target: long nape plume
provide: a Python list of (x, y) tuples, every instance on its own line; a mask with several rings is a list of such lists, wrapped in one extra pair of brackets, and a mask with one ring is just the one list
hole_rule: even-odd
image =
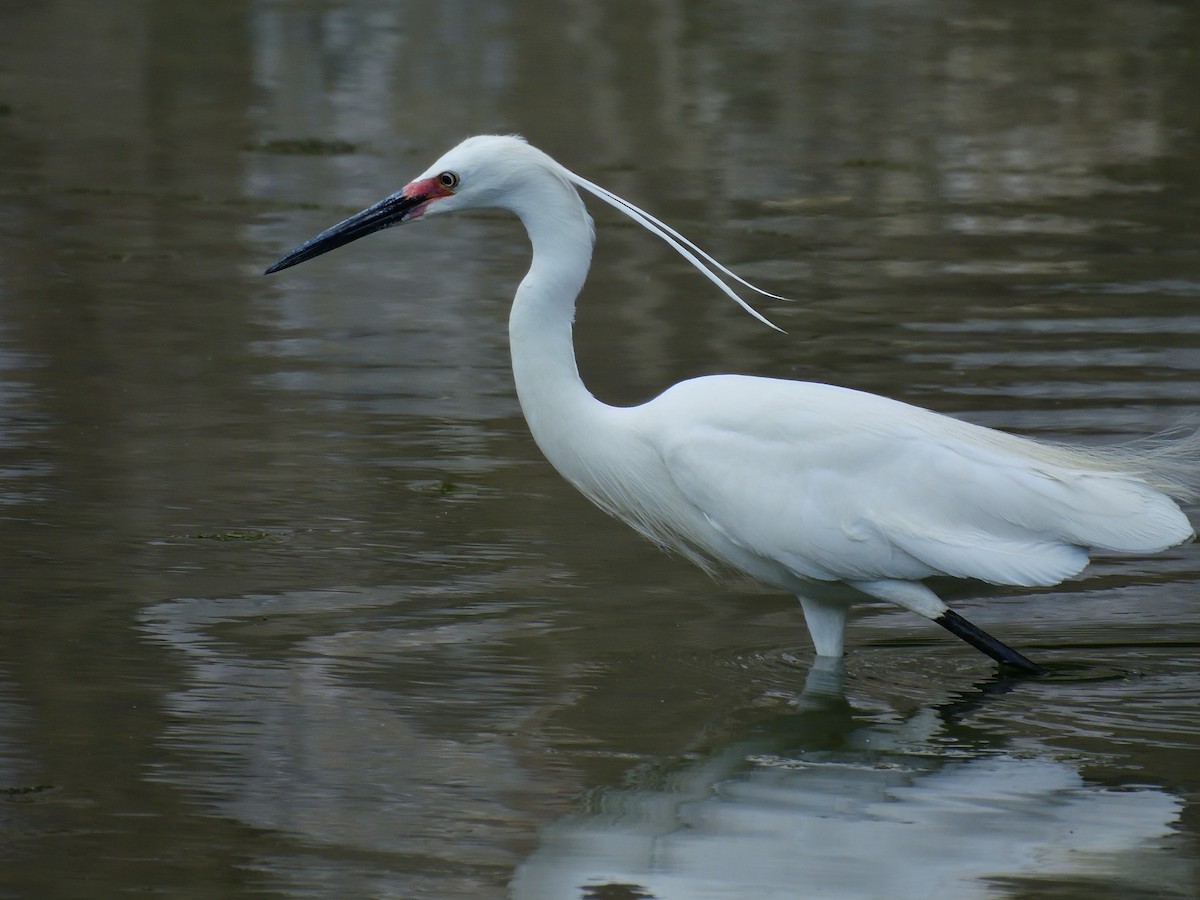
[(614, 207), (654, 234), (658, 236), (752, 316), (777, 331), (784, 331), (751, 306), (719, 276), (722, 275), (765, 297), (780, 300), (788, 299), (762, 289), (738, 275), (677, 231), (632, 203), (562, 167), (563, 174), (574, 184)]

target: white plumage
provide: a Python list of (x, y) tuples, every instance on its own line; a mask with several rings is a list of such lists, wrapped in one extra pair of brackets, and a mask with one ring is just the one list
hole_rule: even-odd
[(534, 438), (551, 463), (590, 499), (649, 538), (709, 569), (730, 568), (798, 594), (819, 655), (841, 656), (846, 609), (854, 594), (828, 589), (839, 583), (929, 617), (999, 661), (1036, 673), (1040, 668), (949, 610), (923, 582), (939, 574), (1006, 585), (1053, 585), (1083, 570), (1093, 550), (1152, 554), (1192, 538), (1192, 527), (1175, 500), (1197, 496), (1197, 435), (1107, 451), (1034, 442), (874, 395), (829, 385), (736, 375), (709, 376), (681, 382), (640, 407), (618, 408), (596, 401), (579, 378), (571, 337), (575, 303), (588, 271), (595, 232), (576, 188), (592, 192), (663, 238), (734, 299), (759, 317), (719, 276), (755, 289), (650, 214), (569, 171), (517, 137), (483, 136), (463, 141), (404, 189), (308, 241), (281, 259), (268, 272), (288, 267), (379, 229), (454, 209), (498, 206), (519, 215), (534, 248), (531, 268), (517, 291), (510, 317), (510, 340), (516, 389)]

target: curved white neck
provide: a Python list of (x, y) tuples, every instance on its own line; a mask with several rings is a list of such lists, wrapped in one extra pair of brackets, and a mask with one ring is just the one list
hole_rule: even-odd
[(593, 238), (591, 222), (575, 189), (555, 176), (542, 182), (516, 211), (528, 231), (533, 251), (532, 265), (517, 291), (509, 317), (510, 355), (518, 398), (534, 438), (550, 461), (573, 481), (573, 447), (579, 447), (580, 435), (597, 409), (605, 408), (584, 387), (576, 364), (572, 336), (576, 299), (585, 281), (590, 264)]

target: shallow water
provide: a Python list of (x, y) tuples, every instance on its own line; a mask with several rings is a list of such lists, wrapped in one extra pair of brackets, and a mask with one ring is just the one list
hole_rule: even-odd
[(706, 578), (596, 512), (546, 465), (526, 433), (509, 378), (504, 316), (529, 254), (519, 226), (500, 215), (465, 216), (384, 234), (267, 280), (258, 273), (287, 248), (401, 185), (467, 133), (518, 130), (568, 165), (653, 211), (745, 274), (799, 302), (759, 306), (789, 333), (776, 335), (737, 310), (653, 238), (601, 207), (596, 264), (578, 315), (579, 367), (600, 398), (638, 403), (679, 378), (725, 370), (834, 381), (1024, 433), (1093, 442), (1130, 439), (1200, 414), (1199, 13), (1188, 4), (1111, 2), (1002, 9), (987, 3), (370, 3), (351, 0), (217, 0), (203, 5), (52, 0), (0, 6), (0, 538), (5, 576), (0, 635), (0, 896), (49, 898), (117, 895), (592, 898), (1195, 896), (1199, 855), (1200, 556), (1192, 545), (1151, 558), (1103, 559), (1056, 590), (957, 591), (960, 611), (1052, 670), (1044, 680), (1007, 681), (981, 656), (909, 613), (866, 604), (855, 612), (844, 671), (818, 668), (792, 599)]

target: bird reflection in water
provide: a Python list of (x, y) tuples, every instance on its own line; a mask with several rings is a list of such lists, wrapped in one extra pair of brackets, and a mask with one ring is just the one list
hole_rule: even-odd
[(521, 864), (510, 887), (514, 900), (562, 900), (566, 898), (840, 898), (992, 898), (1004, 887), (1091, 886), (1125, 896), (1154, 886), (1168, 892), (1187, 883), (1188, 875), (1164, 845), (1184, 804), (1160, 787), (1112, 788), (1088, 784), (1072, 763), (1050, 757), (1025, 757), (986, 745), (981, 735), (973, 751), (954, 720), (1012, 688), (1012, 682), (996, 677), (940, 707), (926, 707), (902, 722), (874, 722), (851, 706), (842, 690), (842, 662), (817, 658), (793, 712), (753, 727), (748, 735), (684, 763), (631, 773), (629, 786), (594, 794), (583, 811), (543, 828), (539, 847)]

